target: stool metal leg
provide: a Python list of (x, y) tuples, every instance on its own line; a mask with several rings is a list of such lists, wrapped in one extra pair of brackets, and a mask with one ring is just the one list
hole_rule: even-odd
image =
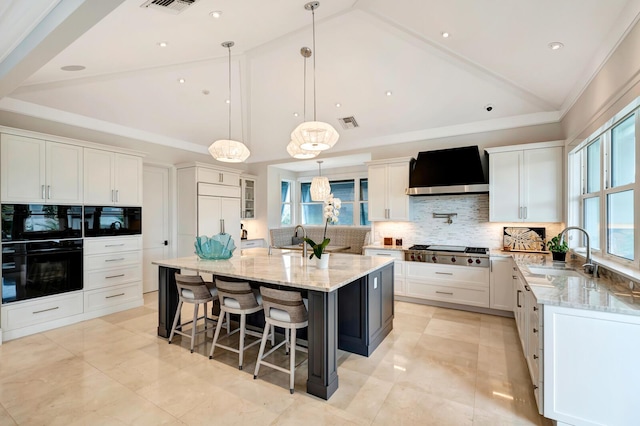
[[(209, 356), (209, 360), (213, 358), (214, 351), (220, 332), (222, 325), (222, 321), (219, 320), (217, 323), (211, 348)], [(222, 308), (221, 306), (220, 317), (224, 318), (225, 314), (227, 315), (227, 318), (229, 318), (228, 314), (225, 310), (223, 306)], [(227, 323), (227, 327), (229, 327), (228, 322)]]
[(181, 299), (178, 304), (176, 312), (174, 318), (173, 324), (169, 338), (168, 344), (169, 343), (170, 345), (174, 336), (178, 321), (180, 317), (181, 310), (183, 303)]
[(296, 341), (296, 330), (295, 328), (291, 330), (290, 358), (290, 393), (293, 394), (294, 392), (294, 381), (295, 363)]
[(194, 350), (194, 346), (197, 324), (197, 320), (199, 309), (199, 305), (200, 304), (196, 303), (194, 305), (194, 309), (192, 327), (191, 340), (190, 351), (192, 354)]
[(269, 329), (268, 324), (265, 324), (265, 328), (264, 329), (260, 347), (258, 356), (254, 373), (254, 379), (256, 379), (259, 372), (259, 370), (266, 345), (266, 343), (268, 339)]
[(242, 313), (244, 314), (240, 314), (240, 331), (239, 354), (239, 370), (242, 370), (243, 366), (244, 347), (246, 330), (245, 331), (246, 323), (246, 314)]

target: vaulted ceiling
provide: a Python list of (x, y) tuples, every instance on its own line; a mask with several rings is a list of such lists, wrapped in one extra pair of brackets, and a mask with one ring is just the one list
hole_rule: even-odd
[[(0, 7), (0, 110), (95, 129), (143, 141), (203, 153), (214, 140), (228, 137), (228, 52), (220, 43), (233, 40), (231, 64), (231, 137), (243, 140), (252, 152), (249, 162), (282, 160), (289, 157), (285, 149), (292, 131), (304, 118), (313, 118), (313, 57), (307, 61), (306, 108), (303, 104), (304, 59), (298, 51), (304, 46), (312, 46), (311, 13), (304, 9), (305, 0), (198, 0), (177, 14), (156, 8), (141, 6), (145, 0), (72, 1), (68, 0), (6, 0)], [(316, 116), (338, 128), (340, 139), (332, 151), (337, 152), (459, 134), (555, 122), (559, 121), (640, 15), (640, 0), (321, 0), (316, 13)], [(338, 118), (354, 116), (359, 128), (342, 130)], [(83, 65), (80, 71), (63, 71), (62, 66)], [(551, 42), (562, 42), (565, 47), (555, 50), (548, 48)], [(211, 11), (222, 11), (218, 19), (210, 17)]]

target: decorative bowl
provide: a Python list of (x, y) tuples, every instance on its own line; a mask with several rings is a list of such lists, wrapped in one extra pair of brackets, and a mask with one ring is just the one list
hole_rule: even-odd
[(201, 259), (212, 260), (228, 259), (232, 257), (233, 252), (236, 248), (234, 241), (230, 234), (218, 234), (211, 237), (204, 236), (196, 237), (196, 240), (194, 244), (196, 252), (195, 252)]

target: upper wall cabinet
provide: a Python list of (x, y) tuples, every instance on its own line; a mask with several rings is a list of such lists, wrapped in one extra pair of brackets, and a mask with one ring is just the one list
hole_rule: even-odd
[(255, 218), (255, 191), (256, 177), (247, 175), (241, 175), (241, 201), (242, 205), (241, 210), (241, 219), (251, 219)]
[(410, 220), (409, 205), (409, 196), (405, 194), (406, 189), (409, 185), (409, 158), (393, 159), (381, 161), (368, 162), (368, 215), (370, 221), (406, 221)]
[(142, 158), (137, 156), (94, 149), (84, 148), (84, 204), (137, 206), (142, 204), (142, 179), (143, 169)]
[(489, 181), (490, 209), (490, 222), (562, 222), (563, 190), (563, 141), (558, 141), (487, 149), (490, 155), (489, 159), (490, 171)]
[(83, 195), (83, 150), (81, 146), (52, 142), (33, 138), (7, 134), (1, 134), (1, 202), (6, 203), (12, 202), (21, 203), (25, 202), (42, 203), (82, 203)]

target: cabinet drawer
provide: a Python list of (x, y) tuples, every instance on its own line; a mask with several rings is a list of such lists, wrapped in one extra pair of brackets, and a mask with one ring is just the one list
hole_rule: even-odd
[(84, 276), (84, 289), (89, 290), (109, 287), (117, 285), (142, 280), (142, 267), (138, 265), (129, 267), (113, 268), (108, 270), (90, 271), (85, 271)]
[(489, 293), (488, 289), (477, 288), (475, 289), (463, 288), (447, 285), (428, 284), (414, 280), (406, 279), (406, 296), (413, 297), (469, 305), (485, 307), (489, 307)]
[(142, 292), (140, 287), (140, 283), (133, 283), (131, 284), (95, 290), (87, 291), (84, 294), (84, 300), (85, 312), (88, 312), (102, 309), (137, 300), (142, 297)]
[(404, 278), (405, 274), (405, 265), (406, 265), (405, 261), (401, 260), (398, 260), (394, 261), (394, 273), (395, 277)]
[(399, 260), (404, 261), (404, 252), (399, 250), (371, 249), (367, 248), (365, 251), (365, 255), (370, 256), (380, 256), (391, 257)]
[(137, 236), (135, 237), (109, 238), (96, 237), (98, 238), (85, 238), (84, 243), (84, 254), (86, 255), (112, 253), (117, 253), (125, 251), (140, 250), (142, 249), (142, 238)]
[(42, 323), (78, 314), (82, 314), (83, 310), (83, 294), (79, 292), (77, 293), (52, 297), (45, 300), (36, 300), (9, 306), (5, 305), (2, 306), (2, 327), (6, 330), (11, 330)]
[(252, 240), (242, 240), (241, 243), (241, 248), (243, 249), (264, 247), (264, 240), (262, 239), (256, 239)]
[(198, 185), (198, 195), (235, 198), (240, 198), (241, 191), (239, 186), (237, 187), (227, 186), (215, 184), (211, 184), (199, 182)]
[(489, 287), (490, 273), (489, 268), (428, 264), (416, 262), (406, 262), (406, 277), (418, 279), (432, 283), (447, 282), (453, 282), (460, 286), (467, 287), (467, 286), (484, 288), (488, 291)]
[(84, 270), (87, 271), (105, 269), (124, 266), (139, 265), (141, 262), (141, 251), (132, 251), (128, 252), (123, 252), (107, 254), (84, 256)]

